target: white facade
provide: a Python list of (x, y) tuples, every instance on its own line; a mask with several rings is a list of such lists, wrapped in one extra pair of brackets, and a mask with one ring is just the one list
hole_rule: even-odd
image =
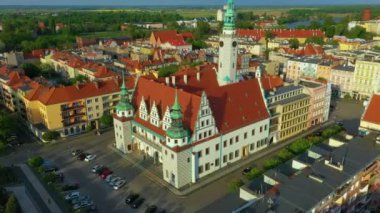
[(237, 63), (237, 51), (238, 49), (237, 44), (237, 40), (235, 36), (235, 30), (223, 30), (223, 35), (220, 36), (219, 50), (218, 73), (218, 82), (220, 86), (225, 85), (231, 83), (236, 82), (237, 72), (236, 73), (237, 67), (236, 69)]

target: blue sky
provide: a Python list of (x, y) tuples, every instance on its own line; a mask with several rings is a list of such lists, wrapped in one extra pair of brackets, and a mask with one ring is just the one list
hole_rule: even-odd
[[(195, 5), (193, 6), (202, 5), (222, 5), (226, 0), (0, 0), (0, 5), (27, 5), (31, 6), (42, 5), (63, 5), (67, 6), (74, 5), (91, 5), (114, 6), (121, 5), (126, 6), (147, 5), (145, 6), (154, 5)], [(324, 5), (335, 4), (333, 5), (342, 4), (380, 4), (380, 0), (267, 0), (263, 1), (253, 0), (235, 0), (237, 6), (242, 5), (272, 5), (276, 6), (287, 5)]]

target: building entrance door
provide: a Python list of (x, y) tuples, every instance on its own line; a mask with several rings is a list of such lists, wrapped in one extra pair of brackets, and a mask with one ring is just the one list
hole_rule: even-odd
[(248, 144), (246, 147), (245, 145), (242, 149), (242, 151), (243, 157), (247, 157), (248, 155)]

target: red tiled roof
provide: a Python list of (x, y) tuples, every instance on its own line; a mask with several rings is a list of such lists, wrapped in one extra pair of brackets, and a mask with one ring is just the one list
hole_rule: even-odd
[(109, 70), (104, 66), (102, 66), (98, 68), (94, 75), (94, 77), (98, 78), (102, 78), (115, 77), (116, 75), (116, 74)]
[[(133, 102), (135, 106), (140, 106), (141, 101), (143, 97), (148, 108), (148, 113), (150, 112), (150, 108), (154, 101), (158, 109), (160, 118), (163, 116), (168, 106), (170, 109), (174, 102), (175, 92), (175, 88), (167, 86), (161, 83), (141, 77), (139, 80), (134, 93)], [(200, 104), (201, 99), (200, 96), (186, 92), (187, 91), (178, 90), (178, 101), (182, 107), (182, 111), (184, 119), (183, 121), (185, 126), (193, 132), (194, 130)], [(135, 121), (152, 130), (161, 135), (165, 135), (165, 133), (162, 129), (162, 127), (157, 127), (151, 124), (149, 120), (148, 121), (142, 120), (139, 116), (135, 116)], [(136, 115), (139, 115), (139, 107), (136, 110)]]
[(380, 125), (380, 94), (374, 94), (371, 99), (369, 104), (366, 110), (362, 119), (363, 120), (367, 122), (376, 124)]
[(185, 40), (188, 39), (192, 39), (193, 38), (193, 34), (190, 32), (185, 32), (181, 34), (182, 36)]
[(318, 45), (307, 44), (305, 47), (298, 49), (287, 48), (283, 48), (283, 50), (286, 54), (297, 55), (307, 56), (322, 55), (324, 54), (324, 51), (322, 46)]
[[(42, 103), (46, 105), (50, 105), (68, 102), (75, 101), (81, 99), (86, 98), (119, 92), (121, 84), (121, 79), (114, 79), (105, 81), (97, 82), (89, 82), (84, 84), (62, 87), (55, 87), (49, 88), (40, 86), (34, 89), (27, 94), (25, 98), (29, 100), (38, 100)], [(130, 88), (132, 87), (132, 80), (134, 85), (135, 78), (131, 79), (127, 78), (127, 87)]]
[(285, 84), (284, 83), (281, 77), (274, 75), (263, 75), (261, 79), (262, 85), (265, 91), (266, 90), (272, 90), (272, 89), (281, 87)]
[[(213, 69), (214, 65), (206, 65), (200, 67), (200, 80), (197, 79), (196, 75), (198, 71), (194, 68), (189, 68), (181, 71), (175, 75), (176, 81), (175, 87), (181, 89), (179, 96), (180, 101), (186, 122), (187, 126), (192, 132), (195, 127), (195, 122), (197, 118), (197, 113), (199, 108), (200, 98), (203, 91), (205, 92), (210, 102), (211, 108), (216, 121), (216, 125), (220, 133), (228, 132), (267, 118), (269, 117), (260, 89), (257, 79), (248, 80), (220, 87), (218, 84), (215, 70)], [(174, 87), (165, 85), (165, 78), (161, 78), (156, 81), (139, 78), (143, 83), (138, 82), (140, 86), (136, 90), (135, 105), (139, 107), (142, 95), (148, 102), (149, 107), (154, 100), (157, 104), (164, 102), (163, 109), (161, 106), (162, 114), (168, 105), (170, 107), (174, 99)], [(162, 130), (152, 127), (160, 134), (165, 134)], [(187, 76), (187, 84), (185, 83), (184, 78), (185, 73)], [(147, 121), (143, 125), (150, 127)], [(136, 115), (137, 121), (141, 122), (141, 120)], [(187, 102), (191, 100), (191, 105)]]
[[(323, 31), (319, 30), (304, 30), (284, 29), (275, 29), (271, 32), (276, 36), (274, 37), (285, 38), (306, 38), (316, 36), (321, 37), (325, 37), (325, 35)], [(238, 36), (243, 37), (250, 37), (254, 38), (258, 40), (265, 36), (266, 32), (270, 30), (256, 29), (251, 29), (253, 30), (247, 29), (238, 29), (236, 32)]]

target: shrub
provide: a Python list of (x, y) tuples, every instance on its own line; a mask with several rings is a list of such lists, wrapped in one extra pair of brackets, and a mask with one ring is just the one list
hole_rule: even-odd
[(43, 140), (51, 142), (49, 141), (52, 141), (58, 139), (60, 137), (60, 133), (56, 131), (49, 131), (45, 133), (44, 133), (42, 137)]
[(36, 168), (40, 167), (43, 163), (44, 161), (42, 157), (38, 156), (35, 156), (28, 159), (28, 164), (33, 167)]
[(240, 179), (237, 179), (233, 180), (229, 183), (228, 188), (230, 192), (237, 192), (235, 191), (239, 190), (240, 187), (244, 185), (244, 182)]
[(112, 115), (108, 114), (109, 113), (104, 113), (100, 119), (100, 123), (105, 127), (109, 127), (113, 125), (113, 119)]
[(317, 144), (321, 142), (322, 142), (323, 139), (321, 137), (315, 136), (312, 136), (308, 137), (309, 142), (312, 144)]
[(311, 144), (309, 140), (302, 138), (300, 139), (298, 139), (289, 146), (288, 149), (290, 151), (294, 154), (296, 155), (301, 153), (305, 151), (309, 148), (310, 148), (312, 144)]
[(283, 160), (283, 162), (288, 160), (292, 158), (294, 156), (290, 151), (286, 149), (284, 149), (280, 150), (277, 154), (277, 156), (282, 162)]
[(52, 173), (45, 173), (42, 178), (45, 183), (55, 183), (57, 181), (57, 177), (56, 174)]
[(257, 168), (252, 168), (246, 176), (249, 180), (252, 180), (258, 177), (262, 174), (263, 171), (261, 169)]
[(269, 159), (265, 161), (264, 160), (264, 164), (263, 166), (265, 170), (268, 170), (276, 167), (282, 163), (278, 158), (274, 157), (274, 158)]
[(3, 185), (9, 183), (14, 182), (16, 178), (12, 170), (8, 167), (1, 167), (0, 165), (0, 185)]
[(85, 132), (89, 132), (93, 130), (92, 126), (90, 124), (86, 126)]
[(322, 137), (327, 138), (328, 138), (339, 133), (344, 129), (343, 127), (338, 125), (334, 125), (334, 126), (328, 128), (324, 130), (323, 129), (322, 136)]
[(5, 213), (19, 213), (20, 211), (16, 198), (16, 197), (12, 194), (9, 198), (6, 204), (5, 211)]
[(0, 154), (3, 153), (7, 150), (7, 146), (4, 142), (0, 142)]

